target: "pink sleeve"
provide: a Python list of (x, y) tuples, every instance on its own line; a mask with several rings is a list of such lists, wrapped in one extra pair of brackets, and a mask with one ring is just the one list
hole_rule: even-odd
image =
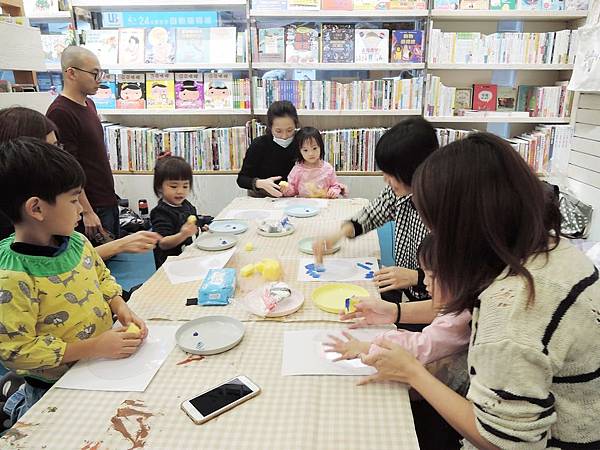
[(463, 350), (468, 346), (471, 333), (469, 323), (472, 315), (466, 310), (458, 315), (449, 314), (437, 316), (430, 325), (424, 328), (422, 332), (412, 332), (404, 330), (395, 330), (386, 332), (375, 339), (369, 350), (369, 354), (377, 353), (382, 350), (378, 345), (383, 339), (388, 340), (400, 345), (413, 354), (423, 365), (454, 354)]
[(289, 174), (287, 178), (288, 184), (287, 188), (283, 192), (284, 196), (288, 197), (292, 197), (298, 195), (299, 187), (301, 176), (302, 169), (299, 164), (295, 164)]
[(338, 198), (341, 195), (347, 195), (347, 190), (346, 186), (338, 182), (336, 174), (334, 169), (329, 163), (325, 162), (324, 166), (327, 170), (327, 177), (326, 182), (328, 190), (328, 193), (335, 193)]

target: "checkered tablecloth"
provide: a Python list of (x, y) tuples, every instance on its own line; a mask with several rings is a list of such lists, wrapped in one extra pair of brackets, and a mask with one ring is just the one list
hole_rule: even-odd
[[(176, 346), (144, 393), (76, 391), (54, 388), (39, 401), (12, 430), (0, 439), (0, 448), (45, 449), (230, 449), (412, 449), (418, 448), (406, 387), (397, 383), (380, 383), (357, 387), (358, 377), (320, 376), (281, 377), (283, 331), (313, 328), (338, 329), (344, 327), (335, 316), (316, 309), (308, 297), (315, 283), (297, 283), (294, 259), (299, 256), (295, 245), (301, 233), (284, 238), (259, 241), (253, 228), (241, 240), (253, 239), (258, 250), (247, 254), (239, 249), (229, 265), (236, 268), (250, 259), (278, 255), (283, 262), (287, 281), (304, 292), (307, 299), (299, 312), (281, 321), (252, 319), (237, 300), (225, 308), (184, 307), (185, 298), (196, 296), (197, 284), (170, 285), (163, 271), (159, 271), (135, 296), (131, 306), (146, 319), (188, 319), (209, 314), (225, 314), (245, 320), (246, 335), (237, 347), (225, 353), (182, 365), (176, 365), (188, 356)], [(207, 388), (240, 374), (246, 375), (263, 389), (260, 395), (203, 425), (195, 425), (180, 409), (180, 403)], [(344, 246), (340, 256), (377, 256), (377, 239), (375, 235)], [(337, 202), (321, 216), (336, 215), (341, 218), (347, 218), (360, 204), (354, 200)], [(321, 230), (321, 220), (318, 215), (299, 227), (307, 233)], [(238, 199), (229, 207), (237, 207), (258, 204), (259, 199)], [(252, 280), (241, 283), (236, 296), (251, 288)], [(193, 248), (182, 257), (203, 253)], [(364, 285), (376, 296), (373, 286)]]

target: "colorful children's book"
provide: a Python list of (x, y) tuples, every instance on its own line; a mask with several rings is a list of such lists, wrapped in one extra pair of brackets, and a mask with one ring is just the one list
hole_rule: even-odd
[(490, 9), (493, 10), (503, 10), (501, 11), (515, 10), (516, 8), (516, 0), (490, 0)]
[(319, 63), (319, 33), (317, 24), (303, 24), (301, 25), (289, 25), (286, 29), (286, 38), (285, 61), (291, 63)]
[(175, 61), (178, 63), (208, 63), (210, 60), (210, 50), (209, 46), (210, 34), (210, 28), (176, 28), (176, 52)]
[(412, 31), (392, 30), (392, 40), (391, 63), (419, 63), (424, 61), (422, 45), (422, 31)]
[(106, 29), (104, 30), (85, 30), (83, 34), (85, 41), (83, 46), (94, 53), (98, 58), (102, 66), (111, 65), (116, 65), (118, 61), (118, 52), (119, 30), (112, 30)]
[(385, 29), (355, 29), (355, 63), (385, 63), (389, 62), (389, 30)]
[(520, 10), (537, 10), (541, 9), (541, 0), (517, 0), (517, 9)]
[(31, 17), (50, 16), (54, 14), (58, 13), (59, 9), (57, 0), (23, 0), (23, 6), (25, 13), (26, 17)]
[(201, 73), (193, 72), (195, 73), (175, 73), (175, 107), (178, 109), (204, 109), (204, 90), (203, 77)]
[(174, 73), (147, 73), (146, 76), (147, 109), (174, 109), (175, 105), (174, 88)]
[(126, 74), (118, 74), (116, 78), (118, 95), (116, 103), (117, 109), (145, 109), (145, 74), (136, 74), (128, 73)]
[(517, 102), (517, 89), (510, 87), (498, 87), (497, 92), (497, 111), (505, 111), (507, 112), (516, 110)]
[(355, 44), (355, 32), (354, 25), (346, 24), (323, 24), (321, 32), (321, 62), (326, 63), (350, 63), (354, 62)]
[(287, 10), (320, 10), (320, 0), (287, 0)]
[(477, 111), (496, 111), (497, 85), (489, 84), (474, 84), (473, 103), (473, 109)]
[(353, 10), (353, 0), (321, 0), (321, 10)]
[(144, 63), (145, 36), (145, 28), (121, 28), (119, 31), (119, 64), (122, 65), (132, 64), (132, 65)]
[(519, 111), (530, 112), (535, 110), (537, 101), (536, 94), (537, 86), (524, 85), (520, 85), (518, 88), (517, 102), (517, 106), (516, 110)]
[(204, 91), (205, 109), (233, 109), (232, 87), (233, 87), (232, 73), (223, 73), (211, 72), (204, 74)]
[(176, 46), (175, 37), (176, 33), (174, 28), (154, 27), (145, 29), (145, 62), (151, 64), (171, 64), (175, 62)]
[(41, 35), (42, 47), (45, 57), (45, 64), (60, 64), (61, 55), (65, 48), (71, 45), (72, 36), (65, 34), (56, 35)]
[(472, 104), (473, 88), (457, 88), (455, 93), (455, 97), (454, 108), (456, 111), (461, 110), (472, 110)]
[(210, 63), (236, 63), (237, 36), (237, 31), (235, 27), (215, 27), (210, 29)]
[(481, 10), (488, 10), (489, 8), (489, 1), (491, 0), (460, 0), (460, 9)]
[(95, 95), (91, 96), (91, 98), (94, 102), (97, 109), (116, 109), (116, 86), (115, 75), (106, 74), (100, 83), (98, 90)]
[(264, 28), (258, 30), (259, 50), (259, 62), (284, 62), (285, 43), (284, 45), (285, 37), (284, 28), (278, 27), (276, 28)]

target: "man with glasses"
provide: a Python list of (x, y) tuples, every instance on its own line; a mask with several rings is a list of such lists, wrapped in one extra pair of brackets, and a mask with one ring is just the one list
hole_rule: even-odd
[(105, 231), (110, 232), (115, 238), (119, 237), (119, 218), (117, 201), (112, 174), (104, 142), (104, 132), (94, 102), (87, 97), (96, 93), (104, 76), (98, 58), (89, 50), (76, 46), (68, 46), (61, 55), (61, 65), (64, 81), (64, 89), (50, 106), (46, 114), (58, 127), (62, 143), (67, 151), (75, 156), (83, 168), (86, 176), (86, 184), (79, 199), (83, 208), (82, 219), (79, 231), (83, 231), (93, 242), (97, 236), (106, 236)]

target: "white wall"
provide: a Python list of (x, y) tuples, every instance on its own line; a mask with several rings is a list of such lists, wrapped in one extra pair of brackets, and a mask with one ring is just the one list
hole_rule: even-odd
[[(214, 175), (194, 175), (194, 188), (190, 200), (197, 208), (200, 214), (217, 215), (233, 198), (246, 195), (246, 191), (239, 188), (236, 183), (236, 175), (216, 174)], [(130, 206), (137, 210), (137, 201), (142, 198), (148, 200), (150, 208), (156, 205), (157, 199), (152, 190), (152, 175), (126, 175), (118, 174), (114, 176), (116, 193), (123, 198), (129, 198)], [(375, 198), (384, 187), (383, 177), (379, 176), (339, 176), (340, 181), (349, 187), (350, 196), (371, 199)]]

